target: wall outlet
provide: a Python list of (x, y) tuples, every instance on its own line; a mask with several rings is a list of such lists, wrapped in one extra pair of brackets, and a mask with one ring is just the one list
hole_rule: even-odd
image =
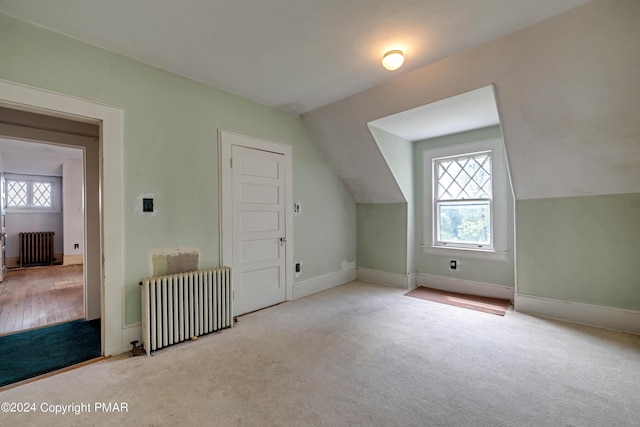
[(297, 262), (296, 264), (295, 262), (295, 271), (296, 273), (300, 273), (301, 271), (301, 262)]
[(449, 266), (450, 270), (460, 271), (460, 262), (461, 261), (452, 259), (450, 260), (449, 261)]

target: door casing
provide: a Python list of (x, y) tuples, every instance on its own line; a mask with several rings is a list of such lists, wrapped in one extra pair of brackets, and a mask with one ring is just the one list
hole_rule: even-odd
[[(286, 249), (285, 265), (286, 301), (291, 300), (293, 295), (293, 218), (292, 149), (291, 145), (273, 142), (220, 129), (218, 133), (219, 147), (220, 217), (220, 259), (222, 266), (233, 266), (233, 236), (232, 215), (233, 211), (232, 200), (232, 178), (231, 159), (232, 145), (282, 154), (284, 157), (285, 189), (285, 205), (286, 213), (285, 217)], [(232, 280), (234, 274), (232, 270)]]
[[(100, 203), (102, 259), (100, 265), (101, 289), (101, 317), (102, 355), (108, 356), (122, 353), (127, 350), (130, 336), (140, 336), (140, 325), (132, 325), (133, 332), (126, 337), (124, 331), (125, 325), (123, 296), (125, 292), (124, 264), (124, 178), (123, 109), (98, 102), (0, 79), (0, 105), (9, 108), (21, 109), (38, 113), (100, 124), (101, 133), (99, 142), (101, 194)], [(110, 177), (105, 182), (105, 176)]]

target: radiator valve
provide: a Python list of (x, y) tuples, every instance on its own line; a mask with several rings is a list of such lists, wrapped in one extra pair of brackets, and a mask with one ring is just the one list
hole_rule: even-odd
[(129, 357), (133, 357), (138, 356), (144, 354), (143, 350), (142, 345), (138, 345), (139, 340), (135, 340), (130, 342), (132, 346), (132, 350), (130, 352)]

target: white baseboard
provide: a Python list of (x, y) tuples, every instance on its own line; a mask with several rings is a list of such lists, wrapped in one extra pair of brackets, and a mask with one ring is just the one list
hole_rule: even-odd
[(408, 289), (414, 290), (417, 286), (417, 273), (412, 273), (408, 275)]
[(130, 325), (125, 326), (122, 330), (121, 353), (129, 352), (132, 348), (131, 342), (138, 339), (138, 345), (142, 345), (142, 326), (140, 321), (138, 323)]
[(406, 289), (412, 289), (416, 287), (416, 273), (407, 274), (409, 275), (376, 270), (362, 267), (357, 267), (357, 276), (358, 280), (381, 285)]
[(75, 254), (71, 255), (64, 255), (63, 258), (63, 265), (76, 265), (83, 264), (84, 256), (83, 254)]
[(351, 268), (319, 276), (296, 283), (293, 284), (293, 292), (292, 299), (296, 299), (353, 281), (357, 279), (356, 268)]
[(452, 292), (503, 299), (514, 300), (514, 288), (502, 285), (453, 278), (422, 273), (417, 273), (417, 286), (428, 287)]
[[(6, 257), (5, 259), (5, 263), (6, 267), (10, 269), (19, 268), (20, 266), (19, 262), (20, 258), (18, 257)], [(60, 260), (64, 260), (64, 258), (63, 254), (59, 253), (55, 253), (54, 256), (54, 266)], [(82, 263), (82, 259), (81, 262), (79, 263)]]
[(514, 309), (519, 312), (591, 326), (636, 334), (640, 334), (640, 311), (636, 311), (560, 300), (521, 294), (516, 294), (515, 297)]

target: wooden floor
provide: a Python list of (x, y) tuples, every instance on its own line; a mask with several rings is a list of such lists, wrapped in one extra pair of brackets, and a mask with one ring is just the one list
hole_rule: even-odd
[(0, 285), (0, 335), (77, 319), (84, 318), (83, 278), (82, 265), (70, 266), (35, 267), (9, 270), (6, 278)]

